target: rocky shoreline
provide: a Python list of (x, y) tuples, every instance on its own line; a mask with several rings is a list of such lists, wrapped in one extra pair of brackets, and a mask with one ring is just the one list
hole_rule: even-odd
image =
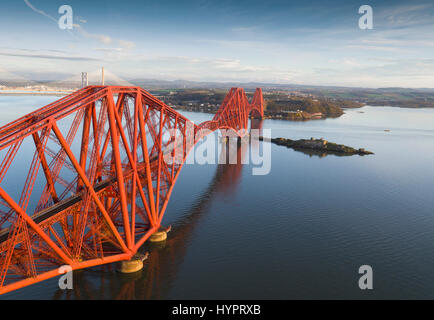
[(347, 146), (340, 144), (333, 143), (323, 139), (313, 139), (315, 138), (307, 139), (293, 140), (284, 138), (280, 138), (264, 139), (262, 136), (258, 138), (262, 141), (268, 141), (277, 145), (284, 146), (297, 150), (310, 150), (327, 153), (347, 155), (355, 155), (357, 154), (361, 156), (375, 154), (372, 152), (366, 150), (362, 148), (357, 149)]

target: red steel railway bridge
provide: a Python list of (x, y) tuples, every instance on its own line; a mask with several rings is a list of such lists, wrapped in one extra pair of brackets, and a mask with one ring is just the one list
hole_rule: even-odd
[(130, 260), (149, 237), (160, 230), (164, 213), (183, 164), (195, 144), (206, 135), (218, 129), (229, 129), (241, 137), (247, 134), (249, 117), (263, 118), (264, 104), (261, 89), (257, 88), (250, 103), (243, 89), (232, 87), (212, 120), (196, 125), (140, 87), (98, 86), (88, 86), (18, 119), (0, 128), (0, 295), (59, 275), (61, 266), (68, 265), (74, 270), (120, 261)]

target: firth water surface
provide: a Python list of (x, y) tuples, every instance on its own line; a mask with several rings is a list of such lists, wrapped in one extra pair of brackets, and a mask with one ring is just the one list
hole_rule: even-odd
[[(341, 118), (303, 122), (264, 120), (263, 128), (270, 128), (272, 136), (295, 139), (315, 137), (373, 151), (376, 155), (343, 157), (311, 155), (271, 144), (271, 172), (267, 175), (252, 175), (252, 165), (185, 165), (176, 184), (163, 221), (163, 225), (173, 225), (165, 244), (147, 245), (142, 249), (151, 253), (142, 271), (132, 275), (123, 275), (116, 272), (114, 265), (74, 272), (74, 290), (60, 290), (56, 278), (4, 295), (2, 299), (263, 299), (357, 298), (434, 298), (434, 109), (419, 110), (384, 107), (365, 107), (348, 111)], [(0, 101), (0, 126), (58, 98), (33, 96), (1, 96)], [(374, 276), (374, 289), (362, 291), (358, 285), (360, 265), (372, 265)], [(188, 118), (198, 123), (213, 117), (207, 114), (183, 112)]]

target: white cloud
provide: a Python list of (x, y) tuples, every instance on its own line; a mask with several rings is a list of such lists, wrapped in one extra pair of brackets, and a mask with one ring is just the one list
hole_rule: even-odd
[(55, 22), (57, 24), (58, 22), (59, 21), (42, 10), (40, 10), (33, 6), (28, 0), (24, 0), (25, 4), (31, 9), (35, 12), (44, 16)]
[[(84, 28), (81, 24), (87, 23), (87, 20), (81, 17), (76, 17), (75, 20), (81, 22), (73, 24), (73, 30), (77, 30), (79, 34), (85, 38), (95, 40), (105, 45), (111, 45), (114, 41), (109, 35), (91, 33), (84, 29)], [(29, 0), (24, 0), (25, 3), (31, 10), (48, 18), (52, 21), (58, 24), (58, 20), (45, 12), (45, 11), (39, 9), (32, 5)], [(117, 39), (116, 41), (121, 48), (127, 49), (131, 49), (135, 47), (135, 43), (127, 40)]]
[(79, 24), (73, 24), (74, 29), (77, 30), (78, 30), (79, 33), (86, 38), (94, 39), (106, 45), (110, 45), (112, 42), (112, 41), (111, 37), (105, 35), (99, 34), (93, 34), (88, 32)]
[(121, 39), (117, 40), (118, 43), (121, 48), (129, 50), (134, 48), (135, 47), (135, 43), (131, 41), (125, 40), (119, 40)]
[(361, 50), (380, 51), (395, 52), (402, 51), (408, 51), (407, 49), (403, 49), (395, 47), (386, 46), (372, 45), (365, 45), (359, 44), (361, 45), (348, 45), (344, 47), (348, 48)]

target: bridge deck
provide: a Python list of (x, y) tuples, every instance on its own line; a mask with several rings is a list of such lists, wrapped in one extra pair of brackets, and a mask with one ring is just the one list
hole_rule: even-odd
[[(83, 192), (72, 196), (57, 203), (45, 209), (38, 212), (32, 216), (33, 221), (39, 224), (40, 223), (63, 211), (68, 209), (80, 202), (83, 198)], [(112, 185), (117, 180), (114, 178), (107, 181), (98, 184), (94, 186), (94, 189), (97, 193)], [(0, 246), (4, 242), (8, 240), (11, 231), (9, 227), (5, 229), (0, 231)]]

